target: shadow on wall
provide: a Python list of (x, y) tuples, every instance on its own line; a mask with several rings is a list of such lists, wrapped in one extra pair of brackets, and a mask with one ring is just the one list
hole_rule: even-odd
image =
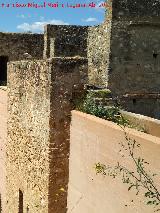
[(7, 68), (8, 56), (0, 56), (0, 86), (7, 85)]

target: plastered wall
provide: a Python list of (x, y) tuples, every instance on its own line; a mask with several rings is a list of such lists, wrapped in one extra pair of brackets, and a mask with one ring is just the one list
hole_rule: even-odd
[[(72, 111), (72, 117), (70, 134), (71, 134), (70, 145), (69, 174), (68, 206), (68, 213), (91, 213), (107, 213), (105, 212), (114, 213), (151, 213), (154, 211), (153, 206), (146, 205), (147, 199), (146, 201), (143, 195), (144, 191), (140, 190), (140, 194), (136, 196), (136, 192), (134, 190), (128, 191), (127, 185), (123, 183), (121, 178), (113, 178), (108, 176), (96, 175), (95, 164), (99, 162), (106, 165), (113, 166), (119, 162), (130, 170), (135, 172), (135, 168), (129, 156), (123, 151), (122, 155), (118, 152), (121, 148), (120, 143), (125, 141), (124, 131), (117, 125), (111, 122), (89, 115), (76, 111)], [(136, 149), (135, 153), (137, 157), (140, 156), (150, 163), (146, 168), (147, 172), (151, 171), (151, 174), (155, 173), (159, 174), (160, 164), (159, 166), (160, 156), (159, 154), (160, 150), (160, 138), (131, 129), (126, 129), (128, 136), (136, 140), (141, 145), (139, 149)], [(154, 179), (156, 187), (160, 188), (159, 177)], [(124, 153), (125, 157), (121, 157)]]

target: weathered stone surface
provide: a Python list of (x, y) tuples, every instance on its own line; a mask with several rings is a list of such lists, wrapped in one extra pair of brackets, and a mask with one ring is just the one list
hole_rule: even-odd
[[(110, 59), (108, 79), (108, 87), (112, 92), (112, 94), (120, 97), (126, 94), (145, 94), (160, 93), (160, 71), (159, 67), (160, 61), (160, 57), (159, 53), (160, 45), (159, 41), (160, 39), (160, 27), (159, 22), (160, 18), (159, 9), (160, 2), (155, 0), (151, 1), (147, 1), (143, 0), (142, 1), (134, 0), (135, 1), (127, 0), (128, 1), (120, 0), (113, 0), (112, 11), (112, 23), (111, 34)], [(144, 98), (140, 99), (138, 97), (137, 101), (131, 100), (126, 99), (126, 104), (123, 99), (122, 105), (126, 108), (125, 109), (133, 112), (140, 113), (157, 118), (159, 118), (159, 109), (160, 107), (158, 98), (153, 100), (148, 95), (148, 99)]]
[(4, 209), (6, 200), (6, 167), (5, 163), (6, 159), (6, 151), (5, 147), (7, 142), (7, 92), (6, 87), (0, 87), (0, 196), (1, 202), (0, 200), (1, 205), (0, 207), (4, 213)]
[(94, 85), (103, 87), (107, 87), (108, 83), (108, 77), (110, 58), (110, 44), (111, 32), (112, 12), (112, 4), (109, 0), (108, 5), (109, 5), (104, 23), (98, 26), (90, 27), (89, 26), (88, 33), (88, 58), (89, 72), (88, 70), (89, 76), (89, 83)]
[(46, 27), (45, 25), (44, 42), (44, 58), (57, 57), (72, 57), (76, 56), (87, 57), (87, 43), (88, 27), (76, 26), (72, 26), (70, 25), (66, 26), (60, 25), (62, 26), (54, 25), (47, 25)]
[(73, 108), (73, 100), (75, 96), (80, 94), (84, 87), (83, 86), (87, 80), (87, 73), (88, 63), (86, 58), (54, 58), (47, 61), (25, 61), (9, 63), (8, 69), (9, 73), (8, 83), (9, 97), (8, 110), (9, 110), (8, 133), (7, 156), (7, 206), (6, 213), (18, 212), (19, 189), (23, 194), (23, 207), (24, 212), (28, 211), (34, 213), (66, 213), (68, 174), (69, 140), (70, 113)]
[(68, 170), (69, 146), (70, 146), (69, 139), (69, 131), (71, 115), (71, 111), (74, 107), (74, 104), (73, 104), (75, 97), (79, 97), (82, 92), (84, 88), (84, 85), (87, 81), (87, 76), (88, 64), (87, 59), (83, 58), (55, 58), (51, 63), (51, 93), (50, 100), (51, 98), (50, 113), (50, 162), (49, 185), (49, 213), (66, 213), (67, 201), (68, 175)]
[(24, 59), (24, 55), (22, 54), (26, 53), (30, 54), (33, 58), (40, 59), (44, 58), (43, 57), (44, 35), (42, 34), (36, 34), (18, 33), (4, 33), (0, 32), (0, 56), (8, 56), (9, 61), (15, 61)]
[(48, 212), (48, 188), (49, 168), (49, 163), (48, 159), (49, 153), (49, 125), (50, 103), (50, 81), (49, 64), (44, 61), (23, 61), (19, 62), (10, 62), (8, 68), (8, 111), (9, 115), (8, 126), (7, 160), (7, 208), (5, 212), (11, 213), (18, 212), (19, 200), (19, 190), (23, 192), (24, 213), (28, 207), (29, 212), (40, 212), (44, 213)]
[(160, 1), (158, 0), (151, 0), (153, 1), (145, 0), (112, 0), (113, 4), (113, 9), (114, 7), (113, 13), (113, 17), (119, 19), (133, 18), (133, 17), (137, 19), (144, 17), (150, 18), (154, 17), (159, 18), (158, 16), (160, 16), (160, 11), (159, 9), (160, 5)]
[(98, 86), (107, 86), (108, 78), (108, 67), (109, 63), (110, 43), (110, 29), (111, 31), (110, 24), (112, 23), (108, 22), (110, 23), (103, 24), (99, 26), (91, 27), (89, 28), (88, 37), (88, 55), (89, 75), (89, 83)]

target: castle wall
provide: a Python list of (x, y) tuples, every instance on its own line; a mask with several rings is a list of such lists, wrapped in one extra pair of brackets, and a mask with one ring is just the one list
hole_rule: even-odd
[(110, 40), (111, 36), (112, 16), (112, 1), (108, 0), (107, 3), (107, 7), (105, 21), (101, 25), (97, 26), (89, 27), (88, 30), (88, 64), (89, 68), (88, 72), (89, 76), (89, 83), (98, 86), (103, 87), (107, 87), (108, 85), (108, 78), (110, 59)]
[(87, 81), (87, 77), (88, 64), (87, 59), (83, 58), (54, 58), (52, 63), (51, 70), (52, 75), (51, 78), (52, 85), (51, 94), (50, 133), (50, 162), (49, 185), (49, 213), (66, 213), (67, 209), (67, 199), (68, 179), (68, 175), (69, 171), (68, 167), (69, 161), (70, 134), (70, 129), (71, 111), (74, 107), (74, 102), (76, 98), (79, 98), (84, 89), (84, 85)]
[(87, 43), (88, 27), (77, 26), (57, 25), (47, 25), (45, 26), (44, 37), (44, 58), (57, 57), (72, 57), (76, 56), (87, 57)]
[[(112, 19), (111, 42), (110, 66), (108, 78), (108, 87), (114, 95), (122, 96), (127, 94), (127, 99), (120, 100), (121, 104), (126, 110), (147, 115), (152, 117), (159, 118), (159, 112), (160, 106), (159, 102), (160, 82), (160, 70), (159, 66), (160, 62), (160, 57), (159, 53), (160, 45), (159, 41), (160, 39), (160, 27), (159, 22), (160, 18), (158, 1), (149, 1), (141, 0), (143, 1), (119, 0), (113, 0)], [(157, 94), (157, 98), (151, 98), (155, 95)], [(135, 98), (131, 96), (135, 94)]]
[(89, 71), (88, 69), (89, 75), (89, 83), (98, 86), (107, 86), (108, 80), (109, 57), (110, 51), (110, 38), (111, 24), (109, 21), (107, 24), (107, 22), (103, 24), (98, 26), (93, 27), (89, 27), (88, 32), (88, 59)]
[(138, 1), (140, 0), (133, 0), (135, 1), (129, 0), (112, 0), (113, 8), (113, 18), (120, 19), (118, 20), (134, 18), (138, 19), (143, 17), (145, 19), (151, 19), (151, 21), (153, 17), (159, 19), (160, 13), (159, 9), (160, 5), (160, 2), (156, 0), (148, 1), (144, 0)]
[(160, 119), (160, 96), (155, 94), (151, 94), (145, 95), (146, 94), (142, 94), (140, 95), (136, 95), (134, 96), (130, 95), (127, 97), (124, 96), (119, 98), (119, 102), (122, 108), (127, 110), (128, 111), (143, 115), (149, 116), (153, 118)]
[(48, 188), (49, 168), (48, 151), (49, 153), (49, 126), (50, 104), (50, 75), (48, 62), (42, 61), (21, 61), (19, 62), (10, 62), (8, 66), (8, 111), (9, 115), (8, 126), (7, 160), (7, 207), (5, 212), (10, 213), (19, 212), (19, 189), (23, 194), (23, 204), (24, 208), (22, 212), (27, 213), (27, 207), (29, 212), (35, 212), (48, 213)]
[(159, 53), (160, 45), (159, 41), (160, 39), (160, 26), (158, 21), (159, 19), (159, 11), (157, 8), (160, 4), (156, 0), (152, 1), (148, 1), (142, 0), (143, 1), (119, 0), (114, 0), (113, 3), (112, 22), (111, 45), (110, 69), (109, 80), (108, 84), (113, 93), (119, 94), (132, 93), (158, 93), (160, 84), (160, 68), (159, 70), (160, 57)]
[(4, 33), (0, 32), (0, 56), (8, 56), (9, 61), (15, 61), (24, 59), (23, 53), (29, 53), (32, 57), (38, 59), (42, 59), (43, 57), (44, 36), (43, 34), (34, 34), (16, 33)]
[[(19, 200), (19, 189), (23, 197), (23, 212), (57, 213), (66, 213), (67, 194), (68, 174), (69, 139), (70, 112), (74, 106), (73, 102), (76, 96), (79, 96), (87, 79), (87, 59), (83, 58), (54, 58), (47, 61), (25, 61), (9, 63), (8, 69), (9, 105), (8, 137), (7, 154), (7, 207), (5, 212), (9, 213), (18, 212)], [(22, 212), (22, 207), (19, 208)]]
[(0, 87), (0, 210), (4, 211), (5, 204), (6, 200), (6, 168), (5, 164), (6, 158), (6, 146), (5, 148), (7, 141), (7, 105), (7, 88), (3, 87)]
[(113, 20), (112, 26), (111, 49), (110, 68), (109, 83), (109, 87), (113, 93), (119, 94), (132, 93), (158, 93), (160, 85), (160, 57), (159, 53), (160, 45), (159, 41), (160, 39), (160, 25), (157, 23), (142, 22), (116, 21)]

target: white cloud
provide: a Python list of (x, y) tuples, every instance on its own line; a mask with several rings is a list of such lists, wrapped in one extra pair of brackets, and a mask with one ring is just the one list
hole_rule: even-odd
[(54, 20), (42, 21), (40, 21), (34, 22), (30, 24), (28, 23), (24, 23), (17, 26), (17, 29), (24, 31), (40, 32), (43, 32), (44, 28), (44, 26), (48, 24), (59, 25), (66, 25), (70, 24), (65, 22), (61, 20), (52, 19)]
[(90, 18), (84, 19), (81, 20), (84, 22), (97, 22), (99, 21), (95, 18), (91, 17)]

